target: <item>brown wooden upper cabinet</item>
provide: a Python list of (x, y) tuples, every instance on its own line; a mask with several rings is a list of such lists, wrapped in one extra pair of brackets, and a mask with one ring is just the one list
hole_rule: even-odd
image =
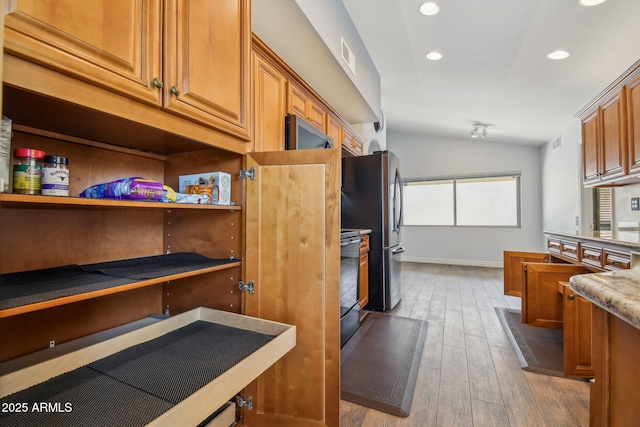
[(5, 51), (142, 102), (161, 107), (175, 114), (235, 136), (245, 140), (249, 139), (249, 119), (248, 96), (250, 73), (250, 0), (221, 0), (214, 2), (203, 0), (94, 0), (89, 8), (83, 0), (60, 0), (46, 4), (38, 0), (16, 0), (14, 9), (6, 16)]
[(625, 91), (621, 90), (606, 100), (591, 114), (582, 120), (583, 146), (583, 168), (584, 172), (583, 181), (585, 185), (597, 184), (627, 175), (628, 171), (628, 162), (627, 157), (628, 153), (627, 130), (626, 97)]
[(343, 130), (343, 125), (340, 119), (333, 115), (330, 112), (327, 116), (327, 127), (326, 132), (328, 136), (332, 138), (334, 143), (334, 147), (341, 148), (342, 144)]
[(285, 147), (285, 132), (284, 119), (287, 109), (287, 78), (283, 73), (255, 50), (252, 55), (253, 67), (253, 78), (254, 126), (254, 148), (255, 152), (268, 151), (283, 151)]
[(305, 119), (312, 125), (320, 130), (325, 133), (326, 129), (327, 111), (321, 103), (315, 99), (308, 93), (293, 82), (289, 82), (288, 89), (288, 112), (291, 114), (295, 114)]
[(629, 147), (629, 165), (630, 173), (640, 173), (640, 76), (638, 76), (628, 84), (626, 88), (627, 104), (628, 137)]
[(363, 139), (358, 133), (347, 127), (344, 127), (343, 132), (342, 146), (345, 150), (354, 155), (357, 156), (363, 155), (363, 151), (364, 143)]

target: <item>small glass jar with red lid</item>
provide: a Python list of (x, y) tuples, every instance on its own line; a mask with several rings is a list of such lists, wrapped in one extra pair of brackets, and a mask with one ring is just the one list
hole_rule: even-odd
[(34, 195), (41, 193), (42, 181), (42, 169), (45, 152), (39, 150), (27, 148), (15, 148), (14, 153), (13, 180), (13, 193)]

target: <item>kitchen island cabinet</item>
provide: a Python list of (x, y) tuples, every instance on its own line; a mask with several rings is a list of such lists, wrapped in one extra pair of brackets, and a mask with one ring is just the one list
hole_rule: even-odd
[(571, 289), (592, 303), (593, 368), (595, 376), (590, 385), (590, 425), (601, 427), (620, 427), (635, 426), (640, 416), (640, 394), (637, 385), (640, 380), (640, 370), (636, 356), (640, 350), (640, 286), (640, 275), (637, 268), (629, 270), (574, 276), (570, 281)]
[(593, 378), (594, 374), (592, 360), (592, 339), (591, 335), (592, 325), (592, 305), (590, 301), (576, 294), (570, 287), (569, 282), (558, 282), (558, 291), (562, 297), (563, 301), (563, 359), (564, 375), (568, 377), (577, 378)]

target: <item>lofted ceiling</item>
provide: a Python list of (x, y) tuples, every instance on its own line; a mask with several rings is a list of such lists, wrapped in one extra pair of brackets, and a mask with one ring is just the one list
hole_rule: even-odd
[[(473, 123), (488, 124), (487, 140), (539, 146), (554, 138), (574, 120), (574, 115), (640, 58), (640, 0), (610, 0), (594, 7), (581, 7), (576, 0), (436, 0), (442, 10), (436, 16), (425, 16), (419, 13), (420, 0), (342, 0), (380, 75), (382, 107), (388, 129), (468, 138)], [(547, 59), (545, 54), (558, 49), (570, 51), (570, 57), (560, 61)], [(444, 57), (437, 62), (426, 59), (425, 54), (432, 51), (441, 52)]]

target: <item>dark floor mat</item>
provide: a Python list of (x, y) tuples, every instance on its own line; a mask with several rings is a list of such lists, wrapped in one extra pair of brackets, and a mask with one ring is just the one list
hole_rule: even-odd
[(511, 346), (515, 353), (522, 369), (532, 372), (555, 376), (564, 377), (563, 358), (563, 333), (561, 329), (535, 327), (521, 323), (522, 315), (520, 310), (510, 309), (502, 307), (496, 307), (495, 309), (502, 324)]
[(404, 417), (409, 415), (422, 352), (426, 335), (427, 323), (423, 321), (377, 313), (369, 313), (358, 329), (341, 350), (341, 398), (345, 400), (394, 415)]

